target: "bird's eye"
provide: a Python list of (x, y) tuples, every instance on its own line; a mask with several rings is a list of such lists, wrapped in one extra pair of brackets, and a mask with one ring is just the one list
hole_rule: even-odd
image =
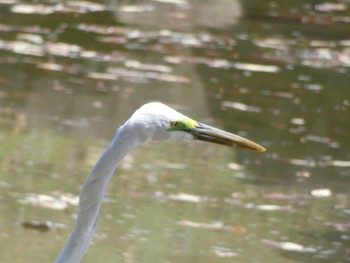
[(175, 121), (171, 122), (170, 126), (172, 127), (170, 128), (176, 128), (178, 125), (178, 121)]

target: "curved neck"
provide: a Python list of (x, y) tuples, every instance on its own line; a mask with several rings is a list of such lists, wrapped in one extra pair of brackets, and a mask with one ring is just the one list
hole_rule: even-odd
[(81, 260), (93, 238), (98, 219), (99, 210), (105, 193), (106, 187), (110, 179), (122, 158), (133, 148), (138, 144), (138, 142), (133, 134), (126, 130), (127, 125), (124, 125), (119, 128), (111, 143), (100, 158), (92, 170), (84, 184), (80, 192), (78, 214), (75, 226), (68, 241), (54, 263), (77, 263)]

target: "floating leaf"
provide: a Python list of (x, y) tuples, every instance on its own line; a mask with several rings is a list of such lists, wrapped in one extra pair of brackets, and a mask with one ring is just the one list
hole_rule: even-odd
[(138, 61), (137, 61), (128, 60), (124, 63), (126, 67), (130, 68), (134, 68), (144, 70), (158, 71), (159, 72), (170, 73), (172, 70), (172, 68), (164, 65), (149, 64), (145, 64)]
[(344, 3), (338, 3), (324, 2), (326, 3), (319, 4), (315, 6), (315, 9), (318, 11), (328, 12), (333, 11), (343, 11), (347, 9), (347, 5)]
[(240, 171), (244, 169), (244, 166), (237, 163), (229, 163), (227, 166), (228, 168), (233, 170)]
[(167, 197), (171, 200), (182, 201), (188, 202), (197, 203), (203, 202), (204, 198), (200, 196), (193, 195), (184, 193), (181, 193), (177, 194), (171, 194)]
[(238, 63), (233, 63), (233, 67), (240, 70), (245, 70), (249, 71), (262, 72), (273, 73), (277, 73), (281, 70), (280, 69), (278, 66), (272, 65), (263, 65), (247, 63), (240, 63), (236, 62)]
[[(221, 230), (231, 232), (241, 233), (245, 232), (245, 229), (240, 227), (239, 226), (240, 230), (236, 232), (235, 227), (226, 225), (222, 222), (219, 221), (211, 223), (202, 223), (185, 220), (184, 220), (176, 222), (178, 225), (196, 228), (208, 229)], [(239, 231), (242, 230), (241, 232)]]
[(179, 170), (186, 169), (187, 165), (186, 164), (178, 163), (172, 163), (165, 161), (158, 161), (156, 162), (158, 166), (164, 167), (168, 169), (174, 169)]
[(63, 228), (66, 226), (62, 224), (59, 224), (48, 221), (43, 222), (37, 221), (24, 221), (20, 223), (23, 228), (35, 230), (41, 232), (46, 232), (52, 229)]
[(13, 6), (12, 6), (11, 10), (13, 13), (28, 14), (40, 14), (44, 15), (53, 13), (54, 12), (54, 8), (55, 7), (46, 5), (38, 4), (17, 4)]
[(312, 196), (317, 197), (328, 197), (332, 195), (332, 191), (329, 189), (325, 188), (323, 189), (315, 189), (310, 192)]
[(258, 205), (257, 207), (256, 205), (256, 209), (264, 211), (286, 211), (291, 210), (291, 207), (289, 206), (270, 205)]
[(22, 204), (29, 204), (35, 206), (47, 208), (55, 210), (62, 210), (66, 209), (70, 205), (77, 205), (78, 203), (78, 197), (73, 196), (65, 194), (55, 194), (55, 196), (52, 196), (40, 194), (29, 194), (22, 198), (17, 201)]
[(350, 167), (350, 161), (334, 160), (330, 161), (327, 163), (333, 166), (340, 167)]
[(291, 124), (292, 123), (296, 125), (305, 125), (305, 120), (302, 118), (292, 118), (291, 120)]
[(279, 242), (271, 240), (264, 239), (260, 241), (263, 243), (269, 245), (273, 247), (281, 249), (281, 250), (298, 252), (311, 253), (316, 252), (316, 249), (315, 249), (311, 247), (306, 247), (302, 245), (296, 243), (290, 242)]
[(239, 102), (237, 102), (223, 101), (221, 105), (223, 106), (221, 107), (231, 108), (242, 111), (254, 112), (258, 113), (262, 111), (262, 109), (258, 107), (254, 106), (247, 105), (243, 103)]
[(234, 252), (233, 253), (230, 249), (222, 247), (213, 247), (213, 251), (216, 256), (217, 254), (217, 256), (222, 258), (231, 257), (236, 257), (238, 254)]

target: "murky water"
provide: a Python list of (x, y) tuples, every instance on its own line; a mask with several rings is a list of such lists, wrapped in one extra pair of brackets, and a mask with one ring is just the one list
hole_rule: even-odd
[(96, 236), (83, 262), (312, 262), (350, 262), (350, 209), (349, 205), (350, 153), (350, 108), (350, 40), (349, 36), (350, 6), (346, 1), (264, 1), (192, 0), (117, 1), (109, 3), (71, 1), (43, 3), (20, 2), (0, 0), (0, 262), (52, 262), (64, 244), (73, 226), (78, 192), (89, 171), (113, 136), (116, 128), (138, 107), (147, 101), (161, 101), (198, 120), (251, 138), (268, 148), (268, 153), (260, 154), (200, 143), (156, 144), (144, 146), (128, 154), (109, 185)]

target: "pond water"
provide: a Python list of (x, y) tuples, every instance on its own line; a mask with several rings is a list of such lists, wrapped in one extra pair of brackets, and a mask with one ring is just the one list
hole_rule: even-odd
[(75, 221), (77, 197), (81, 186), (90, 170), (121, 124), (141, 105), (150, 101), (161, 101), (200, 121), (247, 137), (265, 146), (269, 150), (262, 154), (201, 143), (170, 143), (145, 145), (133, 151), (125, 158), (109, 184), (96, 235), (82, 262), (162, 262), (281, 262), (350, 262), (350, 117), (350, 3), (346, 1), (293, 1), (175, 0), (86, 2), (82, 1), (11, 1), (0, 1), (0, 262), (52, 262), (66, 241)]

